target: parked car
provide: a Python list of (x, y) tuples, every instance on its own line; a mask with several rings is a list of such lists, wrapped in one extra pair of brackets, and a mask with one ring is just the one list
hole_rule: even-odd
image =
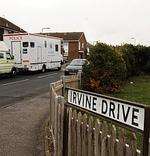
[(9, 50), (6, 46), (4, 42), (0, 41), (0, 74), (4, 74), (11, 73), (13, 75), (15, 75), (17, 71), (14, 65), (15, 64), (14, 61), (14, 57), (10, 54)]
[(86, 59), (76, 59), (72, 60), (70, 64), (67, 66), (66, 67), (64, 71), (64, 73), (65, 75), (76, 74), (80, 71), (82, 72), (83, 66), (87, 61)]

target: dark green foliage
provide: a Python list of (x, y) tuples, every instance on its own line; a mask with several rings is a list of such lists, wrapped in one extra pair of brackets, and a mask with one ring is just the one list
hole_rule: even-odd
[(118, 90), (120, 86), (120, 84), (126, 77), (126, 66), (124, 61), (120, 55), (119, 54), (115, 52), (115, 48), (102, 43), (98, 43), (93, 47), (92, 47), (90, 51), (90, 55), (89, 60), (90, 64), (85, 66), (83, 70), (84, 71), (83, 78), (83, 87), (89, 90), (93, 91), (97, 91), (102, 93), (105, 92), (113, 92)]
[(147, 71), (148, 73), (149, 64), (148, 66), (150, 59), (150, 47), (141, 46), (141, 45), (134, 46), (130, 44), (125, 44), (125, 45), (118, 47), (116, 47), (117, 51), (118, 49), (122, 55), (122, 56), (126, 63), (127, 71), (127, 75), (128, 77), (136, 75), (138, 75), (142, 72), (146, 72)]
[(141, 45), (134, 46), (130, 44), (126, 44), (122, 46), (115, 46), (117, 47), (110, 46), (106, 44), (101, 43), (97, 43), (95, 46), (91, 47), (90, 52), (89, 60), (90, 64), (89, 65), (85, 65), (83, 69), (83, 88), (87, 90), (93, 91), (101, 93), (108, 93), (115, 92), (119, 90), (122, 83), (125, 80), (129, 77), (136, 75), (138, 75), (145, 72), (150, 72), (150, 47), (141, 46)]

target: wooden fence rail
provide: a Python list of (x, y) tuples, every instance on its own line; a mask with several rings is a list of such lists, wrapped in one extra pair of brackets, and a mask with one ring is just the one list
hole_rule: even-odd
[[(109, 119), (109, 121), (94, 115), (90, 113), (72, 106), (65, 102), (65, 98), (61, 95), (65, 95), (65, 87), (69, 87), (78, 88), (80, 85), (80, 81), (79, 76), (64, 76), (61, 80), (51, 84), (50, 87), (50, 119), (48, 127), (45, 131), (46, 131), (46, 137), (45, 146), (47, 156), (142, 156), (143, 154), (142, 149), (142, 145), (139, 145), (141, 140), (140, 139), (142, 135), (133, 130), (128, 130), (112, 123)], [(138, 140), (137, 138), (138, 135)]]

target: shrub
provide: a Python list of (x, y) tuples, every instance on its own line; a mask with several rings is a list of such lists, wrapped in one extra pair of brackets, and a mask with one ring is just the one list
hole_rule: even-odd
[(127, 70), (127, 75), (128, 77), (136, 75), (139, 75), (141, 72), (148, 71), (148, 63), (150, 59), (150, 48), (148, 47), (142, 46), (140, 45), (134, 46), (130, 44), (126, 44), (122, 46), (116, 48), (120, 53), (122, 56), (126, 64)]
[(124, 61), (121, 55), (115, 51), (115, 48), (102, 43), (98, 43), (90, 49), (90, 53), (89, 60), (90, 64), (89, 65), (85, 65), (83, 69), (83, 78), (82, 80), (84, 89), (101, 93), (109, 92), (113, 92), (118, 91), (123, 80), (126, 79), (126, 66)]

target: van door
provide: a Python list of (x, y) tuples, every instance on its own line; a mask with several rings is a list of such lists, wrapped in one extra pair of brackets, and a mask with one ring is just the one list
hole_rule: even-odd
[(39, 45), (39, 47), (37, 47), (37, 63), (42, 63), (42, 49)]
[(16, 64), (21, 63), (22, 63), (22, 59), (21, 48), (21, 42), (13, 42), (15, 41), (11, 42), (12, 46), (12, 54), (14, 55), (14, 59), (15, 63), (18, 63)]

